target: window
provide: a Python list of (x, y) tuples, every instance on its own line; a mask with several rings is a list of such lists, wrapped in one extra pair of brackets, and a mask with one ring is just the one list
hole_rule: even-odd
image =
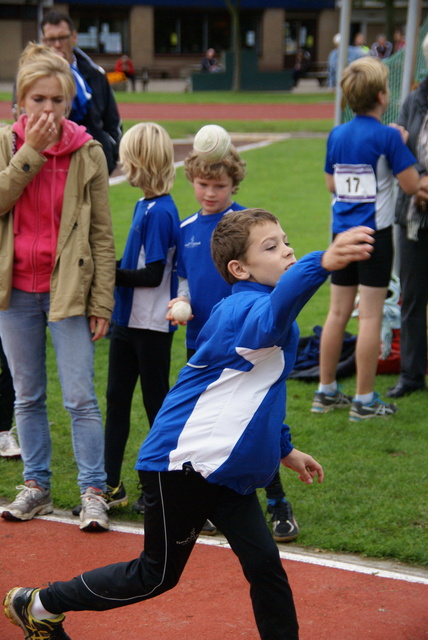
[[(231, 48), (232, 35), (230, 14), (226, 11), (173, 10), (157, 9), (154, 14), (155, 34), (155, 54), (193, 54), (202, 55), (209, 46), (220, 52)], [(258, 48), (259, 39), (259, 32), (260, 12), (254, 11), (241, 11), (241, 35), (243, 48)]]
[(99, 11), (93, 11), (86, 8), (82, 10), (70, 7), (70, 15), (76, 27), (78, 34), (78, 46), (85, 51), (89, 53), (93, 53), (120, 54), (124, 52), (129, 52), (129, 22), (127, 12), (122, 11), (110, 10), (104, 8), (101, 17)]

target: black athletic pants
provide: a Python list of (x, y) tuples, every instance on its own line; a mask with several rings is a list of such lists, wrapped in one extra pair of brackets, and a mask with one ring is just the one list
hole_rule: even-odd
[(402, 296), (400, 344), (401, 366), (400, 379), (410, 385), (424, 385), (427, 366), (427, 313), (428, 291), (428, 229), (419, 230), (418, 241), (408, 240), (406, 234), (406, 228), (399, 226), (400, 277)]
[(139, 472), (145, 498), (145, 531), (144, 550), (138, 559), (131, 561), (114, 564), (87, 572), (68, 582), (55, 582), (40, 592), (41, 603), (49, 611), (57, 614), (72, 610), (108, 610), (154, 597), (172, 588), (177, 584), (205, 520), (210, 519), (225, 536), (240, 561), (244, 574), (250, 585), (250, 593), (255, 617), (260, 636), (264, 640), (298, 640), (298, 627), (292, 593), (279, 556), (278, 548), (271, 535), (255, 493), (243, 496), (226, 487), (209, 483), (191, 469), (175, 472)]
[(6, 357), (0, 339), (0, 431), (7, 431), (12, 428), (13, 420), (15, 395), (12, 378)]
[(169, 389), (169, 380), (171, 349), (173, 332), (166, 333), (149, 330), (122, 327), (115, 325), (112, 329), (110, 342), (108, 378), (106, 395), (107, 399), (105, 434), (105, 467), (107, 475), (107, 484), (112, 487), (117, 487), (120, 481), (123, 458), (130, 430), (131, 407), (135, 388), (139, 377), (143, 401), (150, 427), (151, 427)]

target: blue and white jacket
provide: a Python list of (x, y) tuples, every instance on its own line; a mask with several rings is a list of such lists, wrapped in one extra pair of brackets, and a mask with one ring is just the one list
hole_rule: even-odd
[(189, 464), (210, 482), (225, 485), (241, 494), (246, 494), (269, 484), (277, 470), (281, 458), (289, 454), (292, 449), (289, 427), (284, 424), (286, 400), (285, 379), (294, 366), (299, 333), (295, 320), (301, 309), (330, 274), (321, 265), (322, 252), (315, 252), (303, 258), (283, 274), (275, 288), (246, 281), (233, 284), (232, 295), (218, 303), (198, 337), (196, 353), (181, 371), (177, 383), (169, 392), (139, 453), (136, 469), (148, 471), (171, 471), (182, 470), (184, 464)]

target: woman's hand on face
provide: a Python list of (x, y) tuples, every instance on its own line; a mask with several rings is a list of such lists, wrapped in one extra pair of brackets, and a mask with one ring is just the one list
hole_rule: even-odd
[(53, 114), (48, 114), (42, 113), (38, 119), (34, 114), (30, 114), (27, 121), (25, 129), (25, 142), (36, 151), (40, 153), (52, 146), (56, 142), (58, 137), (58, 133), (56, 125), (54, 121)]

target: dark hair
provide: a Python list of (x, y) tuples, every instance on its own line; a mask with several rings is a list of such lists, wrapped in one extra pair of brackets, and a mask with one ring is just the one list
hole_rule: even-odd
[(62, 22), (66, 22), (72, 32), (76, 30), (74, 24), (72, 20), (68, 14), (52, 10), (45, 14), (42, 20), (41, 24), (42, 32), (45, 25), (48, 24), (58, 25)]
[(233, 211), (224, 215), (217, 225), (212, 235), (211, 242), (211, 252), (214, 263), (217, 269), (222, 276), (229, 284), (233, 284), (236, 280), (229, 271), (228, 267), (229, 261), (244, 259), (248, 248), (250, 234), (253, 226), (265, 224), (269, 222), (278, 223), (278, 219), (271, 213), (262, 209), (253, 208), (237, 211)]

